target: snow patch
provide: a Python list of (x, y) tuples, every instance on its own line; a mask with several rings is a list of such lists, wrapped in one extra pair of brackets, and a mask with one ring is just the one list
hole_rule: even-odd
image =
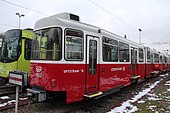
[(139, 109), (137, 107), (132, 105), (132, 103), (136, 102), (137, 101), (142, 97), (147, 94), (159, 83), (160, 83), (160, 81), (164, 80), (162, 79), (159, 81), (155, 82), (155, 83), (150, 85), (149, 88), (147, 88), (140, 92), (136, 95), (130, 100), (126, 100), (128, 101), (122, 103), (122, 105), (113, 109), (109, 112), (107, 113), (122, 113), (126, 112), (127, 113), (131, 113), (136, 111)]
[(152, 101), (162, 100), (162, 98), (160, 98), (148, 97), (148, 100), (154, 100)]
[(16, 100), (11, 100), (7, 102), (9, 106), (10, 104), (11, 106), (11, 104), (16, 102)]
[(168, 73), (164, 74), (167, 76), (170, 74)]
[(22, 101), (23, 100), (27, 100), (29, 98), (20, 98), (18, 99)]
[(158, 106), (149, 106), (149, 110), (150, 108), (152, 111), (156, 111), (153, 109), (157, 107)]
[(170, 86), (170, 81), (167, 81), (165, 84), (165, 85)]
[(149, 93), (146, 95), (153, 97), (160, 97), (158, 96), (157, 95), (153, 93), (154, 94)]
[(159, 75), (162, 77), (166, 76), (166, 74), (161, 74), (163, 75)]
[(9, 97), (7, 96), (4, 96), (0, 97), (2, 99), (9, 99)]
[(3, 107), (7, 105), (12, 105), (10, 104), (15, 103), (15, 100), (11, 100), (5, 103), (0, 104), (0, 107)]
[(145, 101), (141, 100), (142, 101), (138, 101), (138, 103), (145, 103)]
[(7, 103), (2, 103), (1, 105), (0, 103), (0, 107), (3, 107), (7, 105)]
[(149, 108), (156, 108), (156, 106), (149, 106)]
[(167, 89), (167, 91), (170, 91), (170, 89)]

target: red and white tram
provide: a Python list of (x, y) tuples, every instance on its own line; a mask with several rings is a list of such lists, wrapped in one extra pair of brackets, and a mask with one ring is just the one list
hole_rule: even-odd
[(32, 89), (27, 89), (29, 94), (35, 94), (39, 102), (47, 99), (47, 94), (54, 93), (62, 93), (66, 95), (66, 103), (69, 103), (83, 100), (85, 98), (101, 97), (119, 90), (123, 87), (135, 82), (141, 81), (148, 77), (155, 74), (155, 61), (159, 60), (159, 53), (158, 56), (158, 60), (154, 52), (149, 48), (139, 44), (97, 27), (82, 23), (79, 21), (79, 17), (75, 15), (67, 13), (63, 13), (44, 18), (36, 22), (34, 30), (35, 37), (33, 43), (32, 50), (31, 69), (30, 84), (32, 87)]

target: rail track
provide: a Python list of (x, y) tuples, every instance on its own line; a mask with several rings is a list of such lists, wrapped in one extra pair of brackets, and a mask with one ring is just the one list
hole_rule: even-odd
[[(13, 85), (7, 84), (9, 85), (6, 85), (0, 86), (0, 111), (6, 110), (7, 109), (14, 108), (15, 106), (15, 97), (16, 89), (14, 88), (17, 88)], [(20, 91), (19, 100), (19, 104), (17, 105), (21, 106), (32, 103), (32, 101), (26, 97), (26, 94), (25, 94), (21, 92)]]
[(0, 96), (6, 96), (4, 95), (14, 94), (15, 92), (15, 86), (13, 85), (2, 85), (4, 86), (0, 86)]
[[(150, 78), (143, 82), (137, 84), (133, 84), (124, 88), (119, 91), (115, 93), (99, 99), (95, 100), (91, 100), (79, 102), (71, 104), (66, 104), (62, 103), (58, 100), (57, 99), (53, 99), (52, 102), (34, 103), (28, 99), (24, 101), (20, 100), (20, 102), (19, 106), (24, 106), (19, 108), (19, 110), (22, 112), (41, 112), (45, 113), (49, 112), (66, 113), (85, 113), (90, 112), (88, 113), (99, 112), (106, 112), (111, 109), (120, 105), (125, 99), (129, 99), (135, 95), (138, 92), (149, 85), (149, 84), (154, 83), (154, 82), (159, 80), (164, 77), (159, 76), (155, 76), (157, 77)], [(4, 108), (6, 107), (0, 109), (0, 113), (1, 111), (4, 113), (9, 111), (11, 112), (15, 109), (9, 109), (13, 107), (9, 106), (8, 107)], [(8, 109), (10, 110), (4, 110), (7, 109)]]

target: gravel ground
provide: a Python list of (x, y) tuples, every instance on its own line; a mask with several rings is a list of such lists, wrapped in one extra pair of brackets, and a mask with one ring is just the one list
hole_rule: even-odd
[(135, 103), (134, 105), (138, 107), (138, 109), (137, 113), (170, 113), (170, 75), (168, 76), (161, 76), (164, 77), (164, 80), (159, 83), (159, 85), (158, 85), (149, 93), (140, 99), (140, 102)]
[[(120, 91), (117, 92), (113, 94), (102, 98), (94, 101), (90, 104), (85, 104), (88, 102), (81, 102), (70, 104), (66, 104), (60, 100), (55, 99), (49, 102), (37, 103), (32, 104), (19, 107), (19, 113), (63, 113), (68, 112), (68, 111), (72, 113), (104, 113), (109, 111), (114, 108), (118, 106), (121, 106), (122, 102), (123, 102), (129, 99), (142, 90), (146, 88), (151, 84), (149, 83), (153, 83), (163, 78), (162, 83), (162, 84), (166, 82), (168, 80), (170, 80), (170, 76), (162, 77), (163, 76), (158, 76), (154, 78), (151, 78), (141, 83), (129, 86), (124, 88)], [(1, 112), (3, 113), (14, 113), (14, 109), (10, 109), (8, 110)], [(145, 106), (146, 107), (141, 107), (139, 111), (137, 112), (141, 112), (144, 110), (148, 108)], [(162, 89), (163, 85), (159, 84), (157, 84), (161, 86), (160, 87), (158, 86), (156, 87), (157, 89)], [(77, 106), (80, 106), (81, 104), (82, 106), (77, 108)], [(157, 92), (162, 91), (160, 90)], [(68, 110), (72, 110), (70, 111)], [(168, 111), (167, 113), (169, 113)], [(76, 110), (73, 110), (74, 109)]]

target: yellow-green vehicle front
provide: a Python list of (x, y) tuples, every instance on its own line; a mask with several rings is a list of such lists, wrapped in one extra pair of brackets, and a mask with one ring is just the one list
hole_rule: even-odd
[(5, 34), (5, 36), (2, 42), (1, 56), (0, 59), (0, 85), (3, 85), (8, 82), (8, 79), (9, 71), (19, 70), (20, 71), (27, 72), (29, 76), (30, 72), (30, 63), (31, 45), (33, 37), (33, 33), (31, 29), (22, 30), (18, 29), (11, 29), (13, 30), (8, 30)]

